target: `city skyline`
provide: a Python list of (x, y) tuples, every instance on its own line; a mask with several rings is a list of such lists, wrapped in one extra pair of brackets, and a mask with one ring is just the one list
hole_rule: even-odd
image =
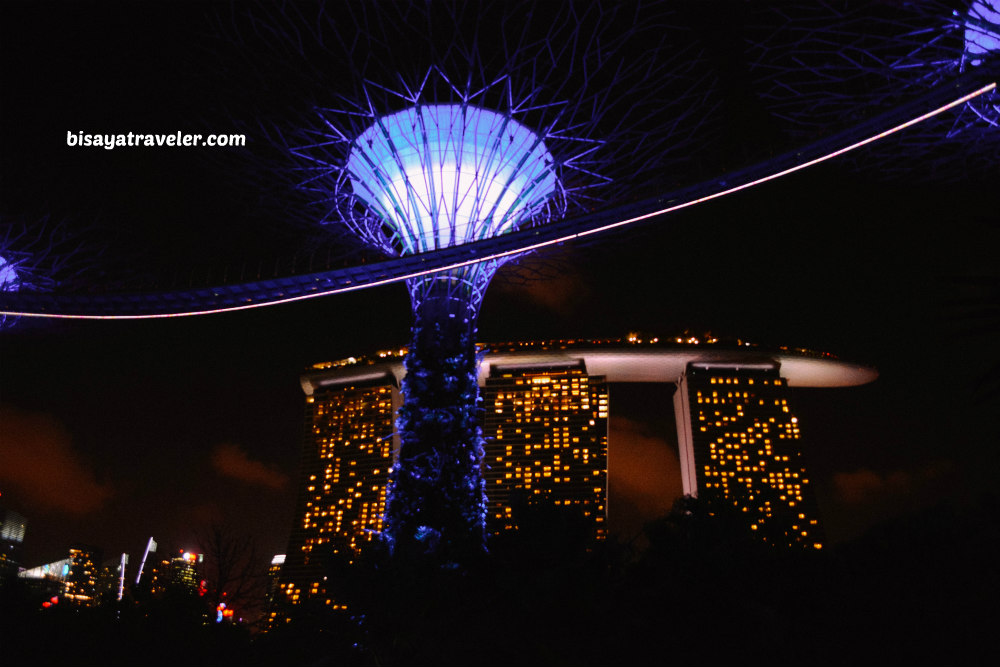
[[(996, 395), (977, 393), (976, 384), (991, 363), (982, 351), (983, 339), (965, 331), (962, 298), (976, 296), (975, 279), (992, 274), (996, 231), (987, 187), (988, 174), (970, 174), (969, 183), (943, 188), (878, 183), (831, 165), (610, 240), (607, 247), (563, 247), (555, 255), (517, 271), (504, 271), (485, 299), (479, 337), (490, 340), (617, 336), (631, 328), (658, 333), (713, 330), (765, 343), (809, 346), (876, 365), (882, 378), (853, 397), (820, 390), (809, 402), (826, 444), (816, 485), (832, 501), (836, 538), (854, 535), (866, 525), (858, 516), (889, 517), (929, 502), (989, 488), (988, 472), (995, 469), (988, 418)], [(258, 313), (150, 323), (21, 323), (0, 338), (0, 392), (6, 432), (16, 437), (17, 458), (5, 451), (9, 479), (0, 480), (1, 501), (28, 518), (25, 551), (36, 565), (77, 541), (100, 544), (108, 552), (140, 550), (150, 533), (193, 549), (194, 525), (220, 520), (263, 535), (280, 532), (291, 511), (301, 412), (297, 375), (311, 362), (399, 344), (407, 338), (407, 295), (392, 287)], [(23, 9), (4, 29), (5, 49), (28, 63), (20, 74), (6, 67), (3, 80), (20, 106), (4, 105), (4, 203), (25, 210), (50, 205), (54, 214), (102, 218), (107, 228), (171, 263), (194, 261), (236, 234), (242, 208), (225, 199), (231, 184), (188, 154), (85, 152), (59, 145), (77, 126), (116, 129), (141, 121), (170, 130), (188, 116), (179, 74), (150, 55), (160, 48), (173, 58), (181, 48), (167, 37), (166, 25), (191, 38), (185, 17), (92, 16), (41, 17)], [(625, 429), (637, 442), (660, 443), (668, 437), (637, 398)], [(52, 38), (66, 43), (79, 57), (68, 72), (42, 49)], [(143, 83), (138, 92), (117, 91), (120, 79)], [(138, 44), (126, 36), (131, 30), (150, 44)], [(523, 285), (534, 266), (542, 277)], [(67, 477), (54, 477), (58, 460)], [(40, 91), (35, 79), (54, 82)]]

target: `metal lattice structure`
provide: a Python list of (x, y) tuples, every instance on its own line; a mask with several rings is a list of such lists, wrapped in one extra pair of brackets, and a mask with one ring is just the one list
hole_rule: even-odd
[[(749, 54), (761, 99), (793, 136), (808, 138), (861, 121), (872, 114), (894, 106), (963, 75), (979, 70), (996, 70), (1000, 56), (1000, 4), (995, 0), (968, 0), (964, 2), (845, 3), (833, 2), (786, 4), (759, 9), (749, 30)], [(905, 135), (853, 159), (856, 167), (880, 177), (950, 181), (973, 174), (996, 173), (1000, 165), (1000, 97), (995, 91), (971, 101)]]

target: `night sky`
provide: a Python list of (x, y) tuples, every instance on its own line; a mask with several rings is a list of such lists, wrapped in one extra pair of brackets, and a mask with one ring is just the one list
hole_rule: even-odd
[[(533, 272), (507, 267), (490, 288), (480, 319), (481, 341), (622, 336), (635, 330), (663, 336), (688, 330), (825, 351), (879, 368), (879, 381), (860, 388), (797, 391), (793, 406), (800, 417), (828, 534), (833, 541), (850, 539), (877, 522), (948, 499), (963, 500), (992, 487), (998, 460), (994, 422), (1000, 391), (990, 391), (989, 371), (998, 363), (996, 321), (969, 316), (994, 302), (998, 240), (995, 172), (971, 173), (948, 185), (880, 181), (832, 163), (581, 246), (566, 246), (526, 264), (540, 266), (541, 277), (522, 281)], [(26, 515), (25, 565), (64, 558), (70, 544), (80, 542), (138, 555), (150, 535), (170, 548), (196, 548), (198, 533), (217, 522), (254, 535), (266, 554), (284, 552), (292, 518), (305, 403), (297, 377), (310, 364), (406, 344), (410, 306), (401, 284), (267, 309), (204, 317), (132, 322), (23, 321), (0, 337), (0, 504)], [(227, 43), (203, 6), (77, 5), (39, 8), (34, 2), (0, 8), (0, 215), (7, 220), (61, 223), (80, 236), (83, 286), (94, 289), (134, 273), (146, 283), (176, 284), (192, 271), (217, 270), (293, 253), (298, 238), (316, 239), (279, 215), (244, 174), (246, 160), (215, 150), (67, 148), (66, 132), (247, 132), (249, 156), (270, 154), (236, 104), (257, 94), (224, 54)], [(612, 386), (611, 527), (627, 540), (680, 493), (670, 386)], [(282, 91), (261, 80), (261, 107), (270, 109)], [(747, 143), (757, 146), (772, 126), (746, 124)], [(731, 150), (730, 137), (710, 150)]]

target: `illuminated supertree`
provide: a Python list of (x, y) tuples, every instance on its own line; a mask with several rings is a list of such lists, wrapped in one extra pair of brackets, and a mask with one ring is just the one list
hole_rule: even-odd
[[(691, 178), (679, 166), (697, 137), (703, 143), (714, 92), (689, 30), (673, 27), (660, 10), (593, 5), (470, 5), (380, 6), (379, 16), (320, 18), (304, 27), (301, 16), (268, 17), (279, 45), (295, 34), (294, 51), (316, 63), (315, 44), (327, 52), (353, 34), (349, 47), (364, 59), (349, 71), (338, 71), (336, 109), (319, 101), (313, 114), (277, 134), (298, 163), (297, 182), (317, 220), (344, 228), (367, 247), (391, 257), (405, 257), (484, 240), (635, 197), (652, 184), (678, 183)], [(407, 279), (414, 319), (397, 424), (402, 448), (392, 476), (383, 534), (395, 554), (446, 564), (466, 561), (485, 549), (485, 499), (477, 376), (476, 321), (489, 281), (509, 256)]]
[[(497, 113), (477, 105), (478, 99), (456, 88), (457, 104), (426, 104), (419, 89), (406, 101), (414, 106), (374, 118), (372, 125), (355, 137), (342, 172), (350, 183), (338, 183), (350, 203), (343, 212), (345, 221), (367, 242), (389, 253), (414, 254), (482, 239), (560, 214), (565, 206), (556, 164), (542, 137), (515, 120), (516, 108)], [(385, 534), (402, 550), (418, 545), (422, 551), (441, 552), (449, 558), (461, 558), (484, 547), (485, 488), (481, 472), (483, 444), (477, 411), (476, 319), (487, 286), (499, 263), (494, 260), (407, 281), (415, 319), (403, 388), (405, 402), (397, 416), (402, 450), (394, 473), (385, 521)]]
[[(87, 260), (80, 239), (67, 231), (66, 225), (53, 223), (47, 217), (29, 224), (21, 221), (6, 221), (0, 225), (0, 293), (47, 292), (66, 282), (71, 282), (87, 271)], [(0, 313), (0, 330), (9, 328), (18, 322), (19, 317)]]
[[(855, 3), (825, 2), (790, 4), (760, 8), (750, 29), (752, 71), (764, 102), (777, 117), (788, 122), (789, 132), (810, 138), (855, 123), (962, 75), (989, 74), (995, 79), (1000, 62), (1000, 0), (965, 0), (956, 2), (930, 1), (894, 3)], [(869, 173), (950, 181), (974, 173), (991, 173), (1000, 165), (1000, 94), (995, 89), (854, 159), (855, 165)]]
[[(7, 292), (15, 292), (20, 290), (23, 279), (17, 265), (17, 261), (13, 259), (9, 261), (2, 255), (0, 255), (0, 291)], [(5, 315), (0, 315), (0, 329), (5, 328), (12, 325), (15, 320), (13, 317), (9, 318)]]

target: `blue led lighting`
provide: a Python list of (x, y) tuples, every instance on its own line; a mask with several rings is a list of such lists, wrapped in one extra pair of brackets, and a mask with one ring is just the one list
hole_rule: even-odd
[(21, 284), (19, 275), (12, 264), (7, 262), (6, 258), (0, 257), (0, 291), (9, 291), (13, 292), (18, 290)]
[(353, 141), (346, 168), (355, 195), (397, 235), (403, 254), (419, 253), (488, 238), (514, 230), (531, 220), (558, 188), (554, 160), (540, 137), (508, 116), (470, 105), (417, 106), (380, 118)]
[(965, 20), (965, 52), (971, 63), (977, 65), (982, 61), (981, 56), (1000, 51), (1000, 0), (973, 0)]
[[(22, 284), (22, 280), (12, 263), (8, 262), (4, 257), (0, 256), (0, 292), (18, 292)], [(0, 313), (0, 330), (12, 327), (18, 321), (18, 316), (5, 313)]]

